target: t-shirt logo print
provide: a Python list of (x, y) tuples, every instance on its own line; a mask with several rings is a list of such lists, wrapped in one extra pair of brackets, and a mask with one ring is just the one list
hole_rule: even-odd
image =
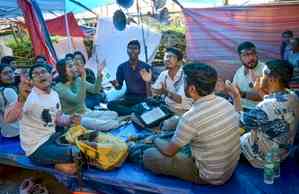
[(52, 118), (50, 112), (50, 110), (48, 109), (43, 109), (42, 114), (41, 112), (41, 117), (42, 121), (43, 121), (45, 122), (44, 127), (53, 127)]

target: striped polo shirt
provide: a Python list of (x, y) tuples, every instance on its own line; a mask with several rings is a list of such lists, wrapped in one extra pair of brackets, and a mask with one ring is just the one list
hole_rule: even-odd
[(206, 96), (194, 102), (192, 108), (182, 116), (174, 135), (171, 141), (182, 147), (183, 146), (190, 143), (192, 151), (192, 155), (194, 158), (199, 171), (199, 175), (201, 179), (211, 184), (216, 184), (216, 185), (225, 183), (231, 176), (238, 162), (240, 154), (240, 141), (239, 120), (239, 116), (230, 103), (222, 97), (218, 97), (213, 94)]

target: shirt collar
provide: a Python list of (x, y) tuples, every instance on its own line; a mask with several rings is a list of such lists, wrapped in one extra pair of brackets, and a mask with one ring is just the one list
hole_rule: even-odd
[(194, 101), (193, 105), (197, 105), (202, 103), (206, 101), (210, 101), (215, 99), (216, 97), (214, 93), (210, 94), (206, 96), (202, 97), (195, 101)]
[[(47, 95), (48, 93), (43, 91), (43, 90), (38, 89), (37, 87), (33, 87), (32, 90), (34, 90), (37, 94), (42, 95)], [(52, 91), (51, 89), (50, 94)]]
[[(183, 75), (182, 76), (183, 72), (183, 69), (184, 68), (180, 67), (175, 76), (173, 81), (175, 82), (181, 80)], [(167, 77), (172, 80), (170, 76), (169, 77), (169, 72), (167, 72)]]

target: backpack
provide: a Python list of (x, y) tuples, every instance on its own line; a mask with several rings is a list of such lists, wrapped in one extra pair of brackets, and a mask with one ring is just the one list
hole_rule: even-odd
[(19, 135), (19, 123), (17, 122), (10, 123), (6, 123), (2, 120), (4, 120), (4, 114), (5, 110), (8, 105), (8, 101), (5, 96), (4, 93), (5, 87), (0, 87), (0, 131), (2, 136), (7, 137), (15, 137)]
[(65, 136), (65, 137), (69, 142), (73, 142), (80, 150), (83, 154), (88, 164), (103, 170), (111, 170), (122, 165), (128, 155), (128, 147), (126, 143), (119, 138), (114, 136), (109, 133), (105, 133), (98, 131), (88, 131), (84, 128), (80, 126), (76, 126), (69, 129)]
[(8, 102), (4, 94), (4, 90), (7, 88), (4, 87), (0, 87), (0, 113), (3, 114), (4, 114), (5, 109), (8, 104)]

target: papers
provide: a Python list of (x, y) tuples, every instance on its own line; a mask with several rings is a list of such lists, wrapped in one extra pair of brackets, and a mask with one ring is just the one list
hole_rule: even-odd
[(156, 107), (151, 110), (146, 112), (141, 115), (141, 119), (148, 125), (166, 116), (166, 114), (158, 107)]

